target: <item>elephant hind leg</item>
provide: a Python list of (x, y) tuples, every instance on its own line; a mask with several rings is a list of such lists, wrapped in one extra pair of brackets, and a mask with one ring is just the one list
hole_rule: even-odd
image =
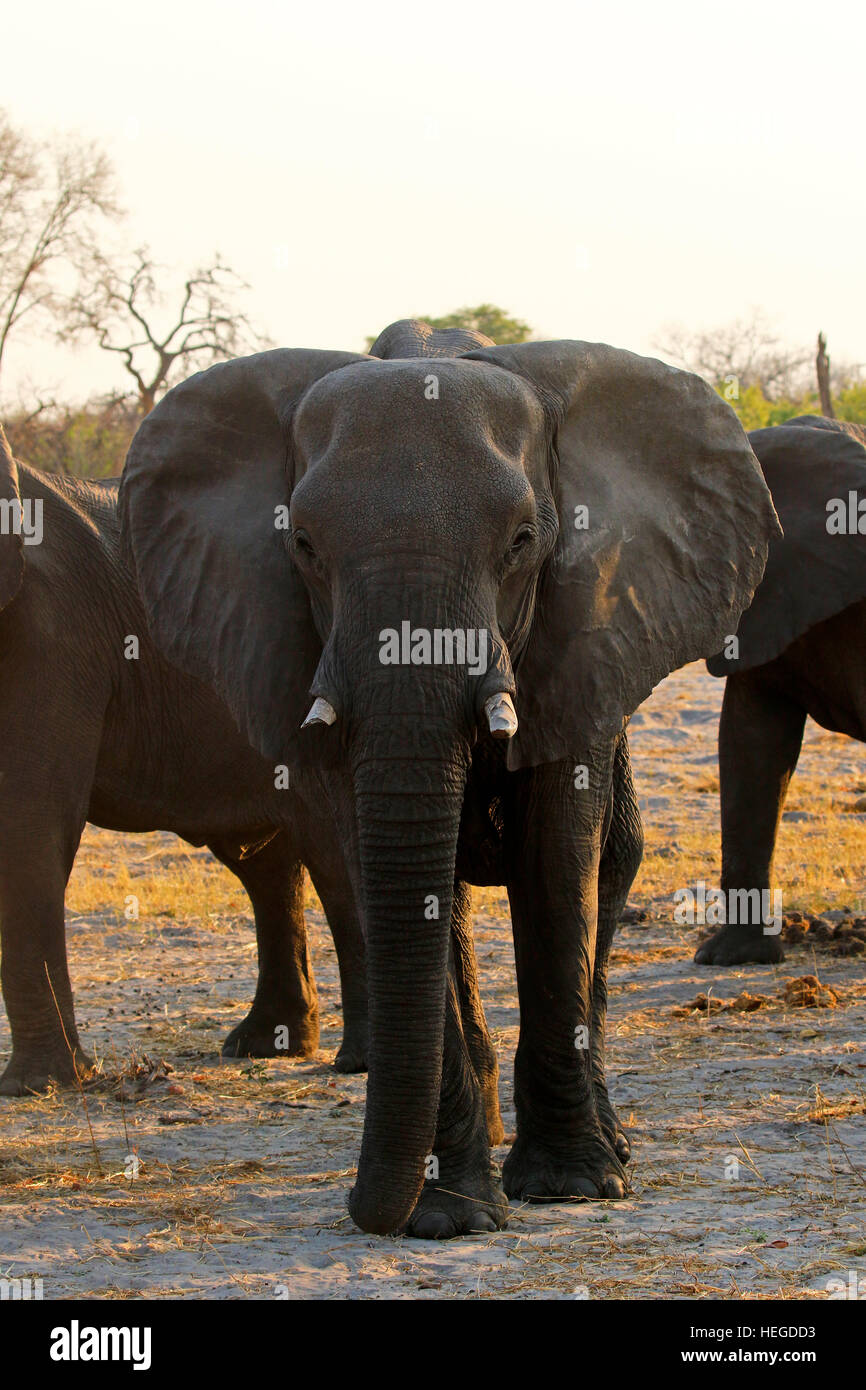
[(593, 1079), (599, 1116), (603, 1130), (621, 1162), (629, 1162), (630, 1144), (608, 1094), (605, 1069), (605, 1034), (608, 993), (607, 974), (610, 949), (632, 883), (640, 865), (643, 853), (643, 829), (632, 776), (626, 736), (623, 732), (619, 740), (614, 767), (611, 819), (600, 862), (599, 879), (598, 921), (592, 995), (592, 1029), (591, 1042)]
[(497, 1055), (489, 1034), (480, 993), (471, 919), (471, 893), (467, 884), (458, 880), (455, 884), (451, 922), (455, 977), (464, 1037), (469, 1054), (484, 1100), (490, 1146), (503, 1143), (504, 1131), (499, 1104), (498, 1085), (499, 1071)]
[(315, 853), (309, 856), (308, 863), (312, 880), (326, 916), (336, 951), (339, 969), (343, 1018), (343, 1037), (334, 1062), (335, 1069), (342, 1073), (359, 1073), (367, 1071), (369, 1047), (368, 1003), (364, 940), (353, 887), (343, 859), (336, 849), (326, 846), (323, 854), (321, 842)]
[(0, 824), (0, 944), (2, 955), (2, 988), (12, 1036), (12, 1056), (0, 1080), (0, 1095), (17, 1096), (46, 1089), (53, 1082), (70, 1085), (94, 1065), (82, 1049), (77, 1030), (66, 953), (64, 902), (66, 886), (84, 825), (60, 827), (57, 816), (42, 823), (30, 816), (25, 835), (20, 829), (21, 819), (16, 813), (16, 824)]
[(220, 840), (208, 844), (215, 856), (239, 878), (250, 898), (254, 912), (258, 951), (258, 978), (254, 999), (247, 1017), (232, 1030), (223, 1044), (222, 1055), (230, 1057), (312, 1056), (319, 1044), (318, 1001), (304, 918), (304, 867), (290, 843), (283, 829), (255, 853), (244, 859), (236, 845)]

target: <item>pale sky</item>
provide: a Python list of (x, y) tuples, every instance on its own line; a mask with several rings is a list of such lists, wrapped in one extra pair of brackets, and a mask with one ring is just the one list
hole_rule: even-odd
[[(827, 333), (832, 356), (866, 364), (866, 182), (863, 165), (863, 72), (866, 20), (860, 3), (664, 0), (659, 3), (479, 0), (327, 0), (303, 6), (271, 0), (155, 0), (147, 4), (44, 0), (4, 7), (1, 101), (13, 122), (36, 135), (69, 129), (101, 141), (117, 167), (130, 245), (149, 241), (158, 259), (186, 270), (218, 251), (254, 288), (248, 308), (278, 345), (362, 349), (364, 338), (395, 318), (492, 300), (532, 324), (538, 337), (576, 337), (647, 351), (669, 321), (710, 328), (762, 306), (791, 342), (811, 344), (819, 328)], [(11, 348), (5, 395), (29, 379), (79, 397), (121, 382), (118, 364), (98, 352), (60, 352), (34, 339)]]

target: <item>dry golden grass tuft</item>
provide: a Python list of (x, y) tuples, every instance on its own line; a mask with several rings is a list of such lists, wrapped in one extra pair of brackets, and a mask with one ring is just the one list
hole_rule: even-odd
[[(849, 812), (854, 795), (844, 795), (824, 777), (797, 773), (792, 782), (784, 812), (793, 818), (783, 819), (778, 836), (773, 885), (783, 887), (784, 909), (815, 913), (862, 904), (866, 875), (866, 817)], [(698, 785), (698, 779), (663, 774), (652, 788), (655, 795), (671, 795), (679, 809), (675, 859), (671, 858), (667, 839), (655, 833), (651, 814), (646, 816), (646, 853), (631, 892), (634, 901), (672, 904), (672, 882), (681, 887), (701, 880), (710, 885), (720, 882), (721, 854), (717, 827), (706, 811), (717, 812), (718, 786), (705, 790)], [(809, 821), (794, 818), (808, 814)]]
[[(220, 918), (249, 914), (249, 900), (237, 878), (204, 848), (195, 848), (167, 832), (150, 835), (120, 837), (97, 827), (88, 827), (67, 890), (67, 911), (69, 918), (98, 916), (124, 926), (137, 919), (132, 915), (130, 899), (135, 897), (138, 920), (167, 918), (178, 922), (210, 919), (218, 924)], [(320, 911), (319, 899), (307, 879), (305, 906)]]

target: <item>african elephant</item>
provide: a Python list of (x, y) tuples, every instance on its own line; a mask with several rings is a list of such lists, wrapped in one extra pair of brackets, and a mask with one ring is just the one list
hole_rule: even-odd
[(303, 807), (294, 791), (278, 789), (273, 768), (250, 748), (209, 686), (170, 667), (151, 642), (135, 586), (118, 550), (117, 482), (87, 483), (45, 474), (16, 464), (0, 429), (0, 923), (3, 992), (12, 1034), (12, 1056), (0, 1081), (0, 1095), (18, 1095), (71, 1079), (89, 1062), (78, 1039), (66, 955), (63, 897), (85, 821), (123, 831), (172, 830), (196, 845), (207, 845), (241, 880), (253, 905), (259, 952), (259, 980), (251, 1010), (223, 1044), (224, 1055), (276, 1055), (276, 1027), (288, 1026), (287, 1055), (307, 1056), (318, 1046), (318, 1007), (303, 917), (303, 862), (310, 867), (338, 949), (343, 996), (344, 1039), (335, 1065), (343, 1071), (362, 1070), (366, 1059), (366, 995), (363, 944), (351, 887), (330, 818), (318, 806)]
[[(349, 1211), (365, 1232), (443, 1236), (504, 1225), (507, 1198), (621, 1197), (627, 1188), (604, 1073), (605, 960), (614, 924), (641, 855), (641, 841), (624, 730), (626, 717), (669, 670), (716, 649), (736, 624), (762, 573), (775, 515), (760, 471), (734, 413), (700, 378), (604, 345), (566, 341), (475, 347), (459, 356), (378, 358), (334, 351), (274, 350), (216, 366), (170, 391), (135, 435), (121, 483), (122, 526), (157, 646), (184, 671), (213, 685), (263, 758), (291, 766), (299, 788), (331, 805), (362, 911), (369, 991), (370, 1049), (364, 1136)], [(520, 1006), (520, 1035), (515, 1066), (517, 1134), (500, 1180), (490, 1158), (483, 1092), (460, 999), (461, 884), (506, 883), (511, 906)]]
[(766, 933), (762, 924), (778, 827), (789, 783), (798, 762), (806, 715), (826, 729), (864, 741), (866, 731), (866, 428), (808, 415), (749, 434), (785, 532), (772, 541), (765, 576), (737, 631), (738, 647), (707, 662), (712, 675), (727, 676), (719, 732), (719, 756), (722, 834), (722, 889), (727, 907), (727, 924), (701, 945), (694, 958), (698, 963), (720, 965), (783, 961), (784, 951), (778, 934)]

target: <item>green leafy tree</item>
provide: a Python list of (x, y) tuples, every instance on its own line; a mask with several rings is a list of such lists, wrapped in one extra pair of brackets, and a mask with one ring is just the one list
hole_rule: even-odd
[[(798, 415), (821, 415), (821, 405), (817, 392), (806, 391), (795, 397), (767, 398), (760, 385), (756, 384), (739, 389), (735, 395), (730, 385), (723, 382), (716, 382), (715, 389), (732, 407), (747, 431), (780, 424)], [(866, 382), (849, 386), (832, 397), (836, 419), (866, 423)]]
[[(532, 327), (521, 320), (511, 316), (504, 310), (494, 304), (483, 304), (473, 307), (464, 307), (444, 316), (438, 317), (423, 315), (415, 315), (437, 330), (459, 328), (478, 332), (488, 336), (498, 345), (524, 342), (532, 335)], [(365, 351), (369, 351), (375, 341), (375, 335), (366, 339)]]
[(837, 419), (866, 425), (866, 381), (849, 385), (834, 397), (834, 407)]
[(492, 304), (482, 304), (474, 307), (464, 307), (442, 317), (427, 316), (425, 320), (435, 329), (460, 328), (478, 332), (489, 337), (497, 344), (522, 343), (531, 336), (532, 327), (520, 319), (511, 316), (500, 307)]

